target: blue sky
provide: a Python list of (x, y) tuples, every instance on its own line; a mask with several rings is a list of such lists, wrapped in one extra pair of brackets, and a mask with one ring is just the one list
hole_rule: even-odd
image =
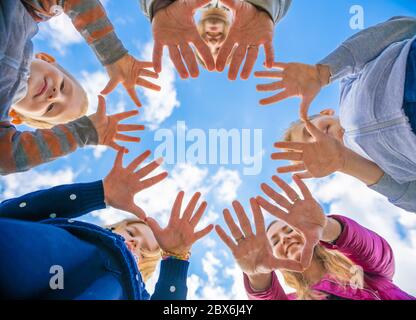
[[(146, 149), (154, 150), (159, 143), (153, 140), (158, 129), (164, 128), (176, 130), (177, 121), (185, 121), (187, 129), (198, 128), (206, 132), (210, 129), (262, 129), (262, 169), (259, 175), (247, 176), (243, 174), (244, 165), (201, 165), (189, 163), (172, 164), (164, 167), (172, 173), (166, 183), (137, 197), (137, 203), (143, 206), (149, 215), (166, 219), (174, 196), (179, 189), (185, 189), (190, 194), (201, 189), (209, 203), (209, 213), (205, 222), (222, 223), (222, 209), (229, 206), (236, 197), (246, 204), (249, 198), (260, 193), (259, 184), (269, 180), (275, 171), (276, 163), (270, 160), (274, 142), (280, 138), (287, 126), (298, 117), (298, 99), (293, 99), (268, 107), (259, 107), (258, 102), (265, 94), (256, 92), (255, 86), (259, 81), (253, 77), (246, 81), (239, 80), (232, 82), (227, 79), (226, 73), (212, 73), (203, 71), (198, 79), (180, 80), (166, 58), (160, 81), (164, 89), (159, 95), (138, 89), (143, 105), (139, 119), (132, 119), (153, 128), (141, 134), (142, 143), (128, 145), (131, 151), (125, 162)], [(287, 62), (294, 61), (313, 63), (324, 57), (346, 38), (357, 31), (350, 28), (350, 7), (357, 4), (363, 7), (366, 27), (399, 15), (416, 15), (416, 2), (412, 0), (362, 0), (358, 1), (340, 0), (294, 0), (288, 15), (277, 25), (274, 40), (276, 60)], [(397, 267), (396, 282), (408, 291), (416, 295), (416, 284), (411, 279), (416, 266), (416, 221), (413, 215), (393, 207), (384, 199), (350, 178), (338, 175), (310, 182), (311, 189), (327, 211), (347, 215), (384, 236), (388, 239), (395, 251)], [(85, 182), (102, 179), (112, 166), (115, 153), (111, 150), (97, 150), (87, 148), (26, 173), (0, 178), (0, 190), (4, 198), (62, 183)], [(197, 299), (220, 298), (228, 299), (245, 298), (239, 270), (235, 265), (230, 254), (213, 232), (209, 237), (194, 247), (189, 280), (190, 298)], [(35, 50), (51, 53), (87, 87), (90, 96), (94, 97), (105, 84), (106, 74), (89, 48), (63, 17), (42, 26), (40, 34), (35, 38)], [(152, 39), (150, 22), (140, 12), (139, 1), (131, 0), (106, 0), (105, 6), (120, 38), (132, 54), (138, 57), (149, 57)], [(314, 102), (311, 109), (312, 114), (328, 107), (338, 110), (338, 85), (334, 84), (324, 89)], [(113, 112), (136, 108), (120, 87), (107, 98), (108, 109)], [(124, 216), (120, 212), (110, 209), (95, 215), (89, 215), (83, 219), (96, 223), (112, 222)], [(264, 57), (262, 52), (254, 69), (261, 70)], [(91, 112), (96, 108), (96, 98), (91, 103)]]

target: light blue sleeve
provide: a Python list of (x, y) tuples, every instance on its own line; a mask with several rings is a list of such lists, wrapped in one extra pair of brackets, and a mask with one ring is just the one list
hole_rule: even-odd
[(366, 64), (376, 58), (388, 47), (394, 43), (413, 38), (416, 34), (416, 18), (412, 17), (394, 17), (387, 21), (364, 30), (354, 35), (341, 44), (338, 48), (318, 63), (330, 66), (331, 72), (331, 81), (337, 80), (352, 74), (358, 73)]
[(379, 182), (373, 185), (369, 186), (369, 188), (387, 197), (389, 201), (396, 206), (410, 212), (416, 213), (416, 181), (400, 184), (394, 180), (388, 175), (384, 173), (384, 175)]
[(291, 4), (292, 0), (245, 0), (248, 2), (254, 5), (263, 9), (267, 12), (269, 13), (275, 24), (279, 22), (287, 13)]

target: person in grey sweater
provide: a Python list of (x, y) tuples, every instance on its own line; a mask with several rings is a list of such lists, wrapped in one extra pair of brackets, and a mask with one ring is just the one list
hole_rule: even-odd
[[(284, 90), (271, 97), (262, 100), (261, 104), (269, 104), (294, 96), (301, 96), (301, 117), (305, 122), (294, 123), (285, 134), (285, 142), (275, 143), (277, 148), (286, 150), (272, 155), (272, 159), (295, 161), (294, 165), (278, 168), (279, 172), (302, 172), (297, 174), (303, 178), (322, 177), (338, 171), (354, 176), (364, 182), (372, 189), (384, 195), (395, 205), (411, 212), (416, 212), (416, 40), (416, 19), (412, 17), (395, 17), (387, 21), (362, 31), (353, 36), (340, 45), (337, 49), (314, 66), (296, 63), (274, 63), (281, 71), (263, 71), (255, 74), (259, 77), (276, 77), (282, 81), (256, 86), (261, 91)], [(309, 106), (322, 87), (336, 80), (341, 80), (340, 117), (336, 118), (333, 110), (326, 110), (308, 119), (307, 113)]]
[(169, 50), (169, 55), (181, 78), (198, 77), (199, 71), (196, 57), (190, 45), (192, 42), (206, 68), (210, 71), (216, 70), (222, 72), (230, 56), (232, 56), (228, 76), (231, 80), (236, 80), (242, 61), (246, 58), (241, 74), (241, 79), (247, 79), (250, 75), (258, 55), (260, 45), (264, 46), (266, 55), (266, 66), (271, 67), (274, 60), (273, 43), (272, 45), (274, 26), (286, 15), (292, 0), (221, 0), (222, 4), (228, 7), (234, 15), (234, 22), (229, 29), (229, 33), (219, 52), (218, 57), (215, 61), (208, 46), (203, 40), (198, 32), (196, 24), (193, 17), (196, 10), (207, 5), (212, 0), (140, 0), (142, 11), (151, 20), (154, 39), (153, 60), (155, 71), (160, 72), (162, 68), (163, 47), (167, 46)]

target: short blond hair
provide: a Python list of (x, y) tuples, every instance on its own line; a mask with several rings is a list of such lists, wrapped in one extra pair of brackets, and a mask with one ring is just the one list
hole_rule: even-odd
[[(162, 258), (160, 250), (152, 251), (140, 248), (140, 257), (137, 257), (137, 262), (138, 268), (142, 276), (143, 281), (145, 282), (151, 278), (155, 271), (159, 262)], [(137, 218), (129, 218), (121, 221), (115, 224), (104, 227), (115, 232), (119, 231), (126, 227), (127, 225), (135, 223), (141, 223), (147, 225), (145, 221)]]

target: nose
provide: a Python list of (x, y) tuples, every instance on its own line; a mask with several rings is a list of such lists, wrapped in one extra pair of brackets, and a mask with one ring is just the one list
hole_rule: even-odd
[(55, 101), (60, 98), (61, 93), (60, 90), (55, 87), (53, 87), (48, 94), (48, 101), (52, 102)]

